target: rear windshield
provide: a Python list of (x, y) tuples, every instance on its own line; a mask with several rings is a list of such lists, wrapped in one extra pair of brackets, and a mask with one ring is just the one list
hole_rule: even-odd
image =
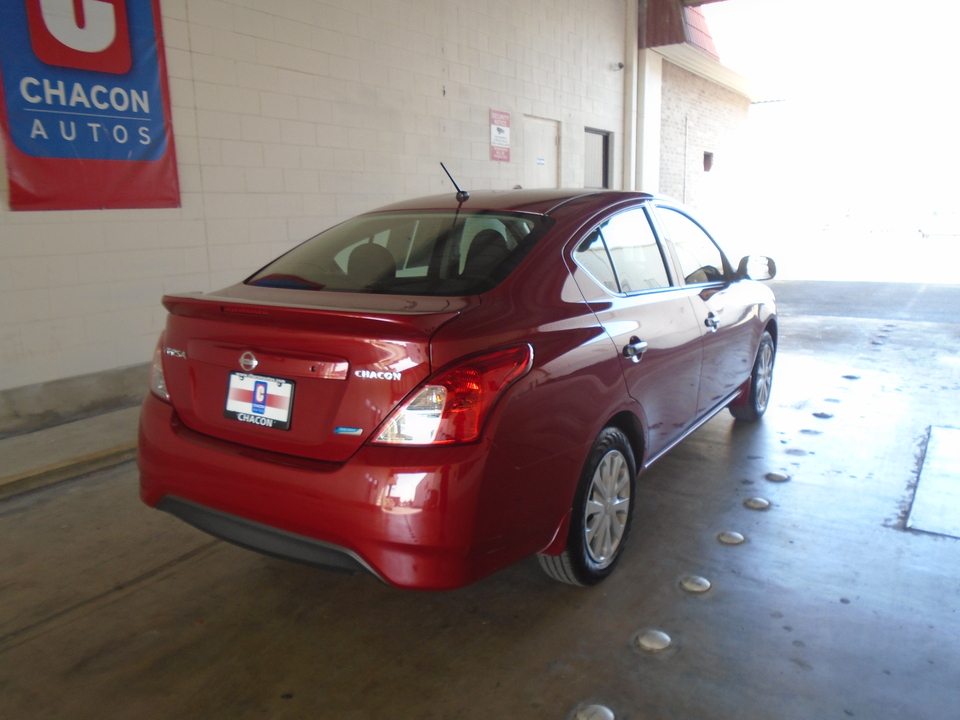
[(266, 266), (245, 282), (250, 285), (296, 289), (398, 294), (452, 296), (482, 293), (494, 287), (510, 273), (547, 229), (550, 219), (539, 215), (481, 212), (437, 212), (379, 213), (357, 217), (317, 235)]

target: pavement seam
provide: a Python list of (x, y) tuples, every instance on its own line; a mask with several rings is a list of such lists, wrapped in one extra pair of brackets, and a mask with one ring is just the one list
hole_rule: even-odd
[(106, 468), (134, 458), (138, 442), (133, 441), (66, 460), (0, 478), (0, 498), (5, 498), (23, 491), (34, 489), (70, 478), (90, 470)]
[[(33, 622), (0, 636), (0, 654), (4, 653), (15, 648), (30, 639), (22, 637), (41, 627), (64, 617), (94, 603), (143, 583), (164, 573), (200, 555), (217, 545), (223, 542), (218, 539), (213, 539), (144, 573), (129, 580), (117, 584), (111, 588)], [(14, 642), (19, 638), (20, 642)]]

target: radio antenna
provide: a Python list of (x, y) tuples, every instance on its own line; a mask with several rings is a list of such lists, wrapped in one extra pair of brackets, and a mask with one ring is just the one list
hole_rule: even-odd
[(462, 190), (452, 176), (445, 166), (443, 162), (440, 162), (441, 166), (446, 174), (453, 184), (457, 191), (456, 196), (456, 200), (461, 203), (469, 199), (470, 195), (468, 191)]

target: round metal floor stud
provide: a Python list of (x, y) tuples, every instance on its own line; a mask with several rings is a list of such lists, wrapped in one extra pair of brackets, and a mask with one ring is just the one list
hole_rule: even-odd
[(597, 704), (593, 704), (579, 709), (572, 720), (615, 720), (615, 716), (613, 712), (605, 706)]
[(642, 632), (638, 635), (636, 642), (638, 646), (644, 651), (653, 653), (660, 652), (666, 649), (671, 645), (672, 641), (669, 635), (663, 631), (650, 629)]
[(717, 537), (720, 542), (727, 545), (737, 545), (742, 543), (745, 541), (745, 537), (740, 533), (728, 531), (720, 532)]
[(692, 594), (699, 594), (707, 592), (712, 586), (709, 580), (703, 577), (694, 575), (687, 575), (680, 582), (680, 587), (685, 591)]
[(781, 472), (770, 472), (765, 475), (766, 479), (772, 482), (786, 482), (790, 480), (790, 476), (788, 474)]
[(771, 505), (769, 501), (763, 498), (757, 497), (748, 499), (744, 503), (745, 507), (756, 510), (764, 510), (769, 509), (770, 505)]
[(820, 419), (829, 419), (833, 417), (833, 413), (823, 412), (814, 412), (813, 416)]

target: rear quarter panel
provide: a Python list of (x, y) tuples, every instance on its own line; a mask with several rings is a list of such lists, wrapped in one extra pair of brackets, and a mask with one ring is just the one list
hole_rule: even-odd
[(497, 467), (488, 467), (477, 496), (476, 543), (492, 552), (512, 546), (517, 558), (543, 549), (550, 542), (570, 508), (582, 467), (593, 441), (611, 417), (625, 410), (637, 413), (636, 405), (627, 394), (613, 343), (586, 302), (562, 260), (562, 242), (547, 244), (548, 235), (505, 282), (482, 297), (480, 306), (448, 323), (436, 333), (430, 346), (436, 369), (472, 352), (527, 342), (534, 348), (534, 367), (505, 393), (491, 415), (485, 433), (495, 451)]

